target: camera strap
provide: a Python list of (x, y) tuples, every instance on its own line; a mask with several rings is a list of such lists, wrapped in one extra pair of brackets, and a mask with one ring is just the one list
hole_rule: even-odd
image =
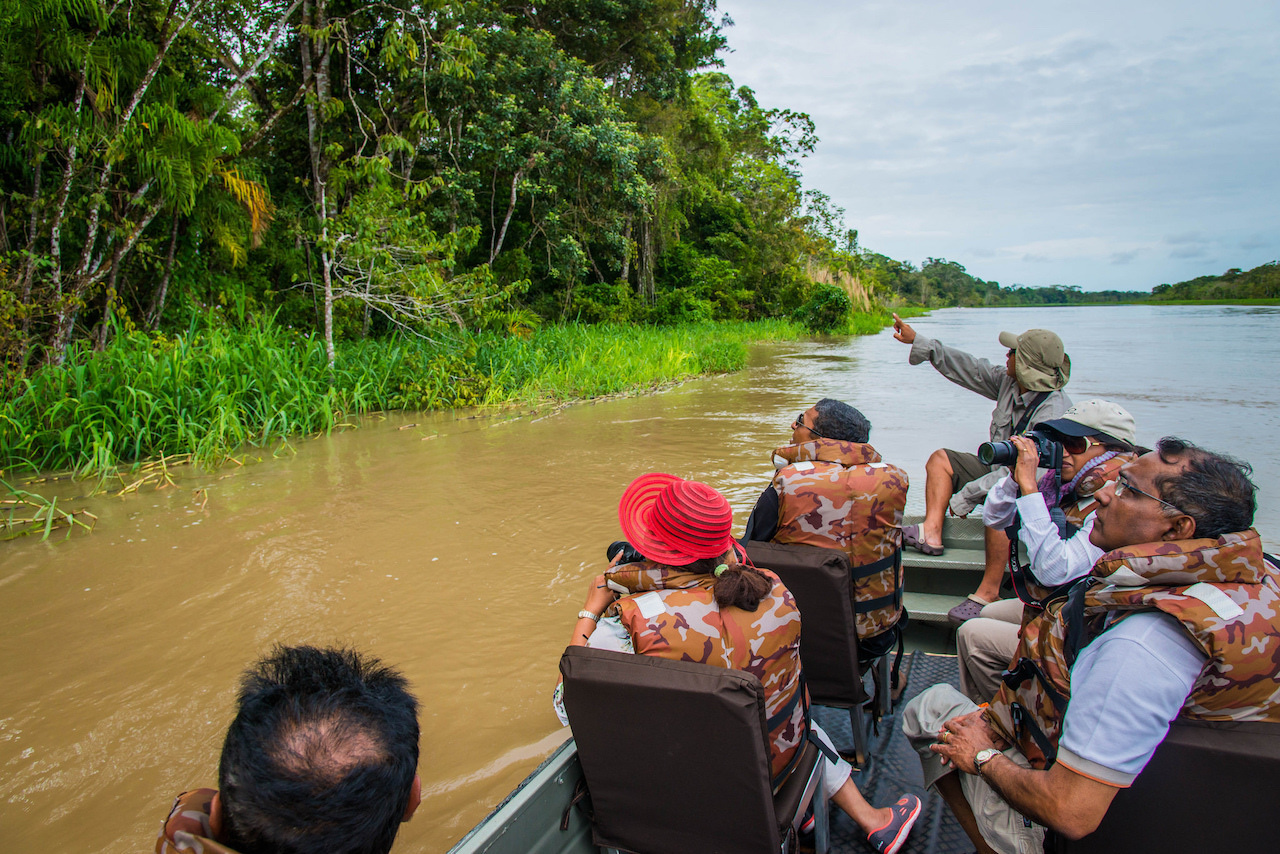
[(1028, 428), (1035, 413), (1052, 392), (1038, 392), (1032, 400), (1027, 410), (1013, 429), (1012, 435), (1023, 435)]

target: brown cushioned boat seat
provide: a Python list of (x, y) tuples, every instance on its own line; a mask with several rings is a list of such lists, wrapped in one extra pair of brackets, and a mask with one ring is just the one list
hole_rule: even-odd
[(851, 567), (847, 556), (839, 550), (804, 545), (788, 545), (754, 541), (747, 544), (746, 550), (753, 563), (776, 573), (795, 598), (802, 618), (801, 657), (807, 685), (814, 703), (839, 708), (847, 708), (864, 703), (868, 696), (859, 674), (856, 622), (852, 606)]
[(1280, 724), (1261, 722), (1211, 722), (1180, 718), (1172, 724), (1168, 735), (1132, 786), (1118, 792), (1097, 831), (1077, 841), (1055, 838), (1046, 843), (1046, 851), (1062, 854), (1126, 854), (1149, 851), (1165, 854), (1207, 854), (1211, 852), (1265, 852), (1279, 849), (1274, 828), (1280, 782)]
[[(594, 810), (593, 837), (596, 844), (638, 854), (752, 854), (778, 851), (781, 831), (794, 816), (796, 792), (784, 784), (778, 806), (788, 803), (791, 813), (777, 813), (771, 785), (763, 687), (755, 676), (743, 672), (694, 663), (570, 646), (562, 656), (563, 696)], [(816, 765), (817, 750), (809, 746), (792, 776), (807, 777)]]

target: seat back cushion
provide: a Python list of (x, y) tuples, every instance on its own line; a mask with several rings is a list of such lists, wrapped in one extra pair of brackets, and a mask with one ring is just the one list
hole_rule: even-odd
[(776, 852), (778, 839), (769, 774), (769, 751), (766, 739), (763, 690), (758, 679), (748, 673), (700, 664), (569, 646), (561, 660), (564, 702), (591, 796), (595, 844), (641, 854), (694, 854), (698, 852)]
[(748, 555), (756, 566), (774, 571), (791, 592), (801, 612), (801, 661), (812, 701), (820, 705), (844, 708), (866, 701), (867, 695), (859, 676), (856, 625), (852, 607), (851, 572), (848, 558), (842, 551), (806, 545), (787, 545), (765, 542), (749, 542), (746, 548)]

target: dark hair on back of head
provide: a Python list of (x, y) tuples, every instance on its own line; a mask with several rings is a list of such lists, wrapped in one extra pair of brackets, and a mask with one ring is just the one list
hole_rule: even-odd
[(238, 712), (228, 731), (220, 760), (219, 783), (223, 807), (223, 843), (244, 854), (308, 854), (319, 850), (338, 854), (386, 854), (390, 849), (409, 801), (418, 758), (417, 700), (408, 692), (406, 678), (377, 660), (350, 650), (279, 646), (244, 674), (238, 698)]
[(674, 567), (678, 570), (707, 574), (713, 574), (722, 563), (728, 567), (715, 581), (712, 589), (717, 605), (721, 607), (734, 607), (753, 612), (758, 608), (760, 601), (772, 591), (773, 583), (754, 567), (741, 564), (727, 564), (727, 554), (721, 558), (701, 559), (682, 567)]
[(824, 397), (815, 406), (817, 413), (813, 427), (815, 432), (826, 438), (862, 444), (868, 441), (871, 426), (867, 418), (858, 410), (844, 402)]
[(1156, 450), (1164, 464), (1182, 464), (1182, 471), (1174, 475), (1156, 476), (1154, 483), (1160, 497), (1191, 517), (1196, 523), (1195, 536), (1199, 538), (1217, 538), (1226, 533), (1243, 531), (1251, 527), (1256, 509), (1256, 485), (1249, 479), (1253, 469), (1248, 463), (1204, 449), (1177, 437), (1165, 437), (1158, 441)]

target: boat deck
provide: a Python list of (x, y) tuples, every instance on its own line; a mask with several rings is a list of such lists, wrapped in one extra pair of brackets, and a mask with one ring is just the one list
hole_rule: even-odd
[[(882, 720), (869, 743), (870, 760), (864, 769), (855, 772), (854, 780), (867, 800), (874, 805), (881, 806), (891, 803), (907, 792), (919, 795), (924, 803), (921, 815), (900, 854), (962, 854), (973, 850), (972, 844), (949, 809), (937, 794), (925, 789), (919, 760), (900, 729), (899, 714), (907, 701), (931, 685), (943, 682), (958, 686), (958, 665), (955, 656), (931, 654), (917, 651), (904, 658), (903, 669), (907, 687), (895, 707), (895, 714)], [(839, 809), (831, 809), (831, 850), (840, 854), (869, 854), (873, 851), (855, 823)], [(849, 715), (843, 710), (815, 707), (813, 715), (841, 751), (852, 749), (853, 739)]]
[[(944, 553), (938, 556), (925, 555), (911, 548), (903, 549), (905, 586), (904, 603), (914, 625), (924, 624), (944, 629), (949, 627), (947, 612), (977, 589), (985, 564), (984, 526), (978, 516), (967, 518), (948, 517), (944, 523), (943, 537)], [(904, 519), (903, 525), (919, 524), (923, 517), (909, 516)]]

